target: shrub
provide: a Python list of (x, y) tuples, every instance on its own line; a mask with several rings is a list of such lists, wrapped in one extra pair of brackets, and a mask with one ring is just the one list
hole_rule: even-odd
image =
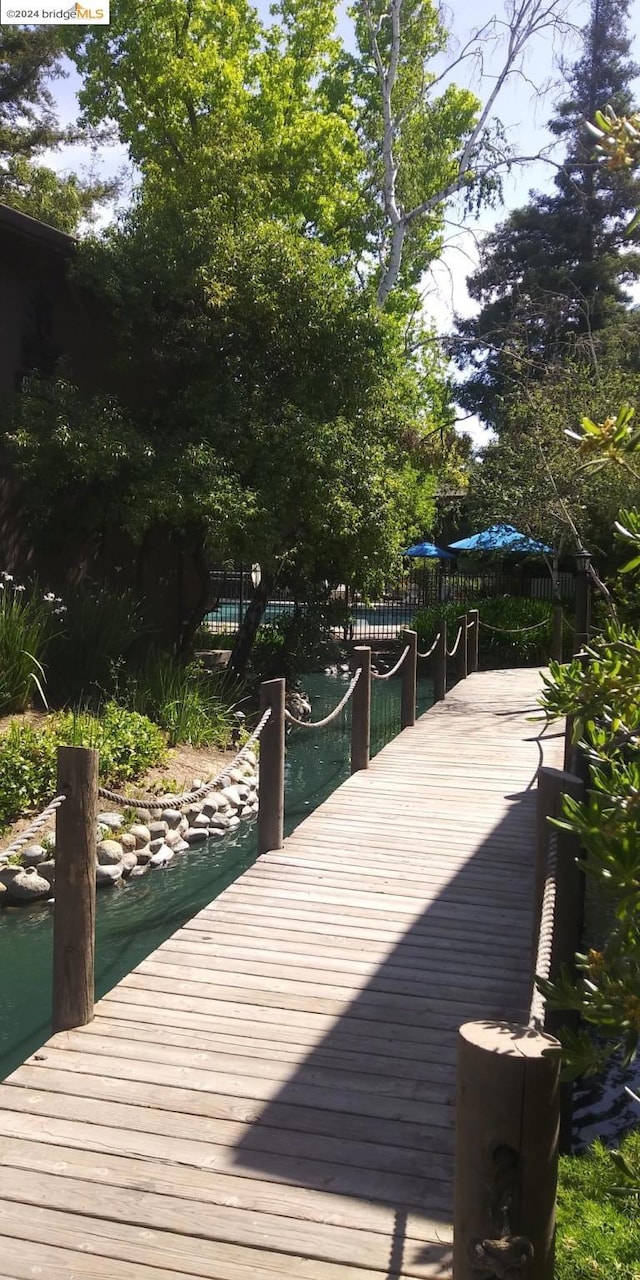
[(59, 604), (52, 593), (43, 597), (36, 584), (27, 590), (22, 584), (15, 584), (11, 575), (4, 573), (0, 576), (0, 713), (23, 712), (30, 704), (35, 691), (43, 690), (45, 679), (43, 664), (46, 645), (57, 620), (53, 609)]
[(102, 589), (92, 583), (81, 583), (67, 591), (62, 622), (47, 648), (48, 687), (52, 701), (57, 705), (76, 703), (100, 703), (115, 693), (119, 666), (128, 658), (135, 643), (144, 633), (145, 627), (139, 603), (130, 591), (124, 590), (116, 594)]
[(208, 672), (196, 662), (184, 663), (166, 653), (158, 653), (151, 656), (145, 666), (129, 678), (122, 695), (128, 706), (149, 716), (167, 732), (170, 746), (185, 742), (196, 747), (216, 744), (222, 746), (226, 745), (233, 725), (232, 707), (235, 700), (224, 673)]
[(100, 754), (99, 773), (101, 782), (114, 785), (135, 779), (151, 767), (163, 762), (166, 752), (165, 739), (160, 729), (143, 716), (110, 702), (99, 718), (84, 712), (68, 712), (54, 716), (42, 730), (14, 721), (0, 740), (0, 826), (4, 828), (19, 817), (45, 804), (56, 792), (57, 745), (82, 745), (97, 748)]
[[(637, 1195), (617, 1192), (622, 1180), (618, 1169), (602, 1143), (597, 1142), (584, 1155), (561, 1158), (559, 1171), (557, 1251), (556, 1256), (556, 1280), (610, 1280), (637, 1280), (640, 1255), (640, 1219)], [(640, 1163), (640, 1131), (636, 1131), (623, 1140), (620, 1150), (629, 1163)]]
[(283, 614), (271, 623), (263, 624), (258, 630), (251, 653), (251, 667), (255, 676), (261, 679), (281, 677), (290, 678), (335, 662), (339, 654), (339, 646), (331, 634), (342, 608), (341, 603), (330, 601), (311, 605), (305, 609), (296, 610), (293, 614)]
[[(457, 632), (458, 618), (466, 608), (478, 608), (481, 617), (479, 656), (481, 666), (488, 668), (545, 664), (549, 661), (552, 639), (552, 604), (548, 601), (505, 596), (478, 599), (471, 605), (463, 606), (458, 602), (446, 602), (430, 606), (419, 611), (411, 625), (417, 631), (421, 649), (431, 644), (442, 619), (447, 621), (448, 641), (451, 646)], [(565, 632), (568, 642), (571, 630), (569, 622), (565, 621)]]

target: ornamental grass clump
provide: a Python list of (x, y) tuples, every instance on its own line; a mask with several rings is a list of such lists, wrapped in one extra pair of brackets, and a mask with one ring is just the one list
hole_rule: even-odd
[(150, 717), (166, 731), (170, 747), (182, 743), (197, 747), (212, 745), (226, 746), (233, 726), (234, 689), (229, 685), (227, 674), (207, 672), (198, 662), (185, 663), (166, 653), (151, 654), (147, 663), (130, 677), (121, 693), (121, 697), (128, 707)]
[(52, 593), (42, 594), (36, 584), (28, 588), (16, 582), (11, 574), (3, 571), (0, 575), (0, 714), (22, 712), (29, 707), (36, 694), (46, 706), (45, 688), (46, 684), (45, 657), (46, 647), (58, 624), (61, 601)]

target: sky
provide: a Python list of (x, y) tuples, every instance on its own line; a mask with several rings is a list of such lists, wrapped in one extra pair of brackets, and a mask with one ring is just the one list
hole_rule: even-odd
[[(526, 203), (530, 190), (546, 191), (552, 187), (554, 169), (550, 164), (540, 161), (516, 167), (504, 180), (504, 202), (496, 210), (484, 209), (478, 218), (462, 220), (461, 211), (454, 205), (448, 213), (446, 250), (423, 281), (424, 309), (439, 334), (449, 333), (455, 313), (469, 316), (475, 308), (466, 291), (466, 278), (478, 263), (478, 245), (483, 234), (508, 215), (509, 210)], [(514, 150), (522, 155), (535, 156), (554, 143), (546, 125), (562, 87), (560, 60), (572, 62), (579, 52), (578, 30), (589, 18), (589, 0), (571, 0), (567, 7), (572, 27), (562, 38), (545, 34), (529, 46), (519, 75), (509, 79), (496, 105), (496, 113), (504, 123)], [(467, 41), (472, 31), (491, 19), (504, 15), (504, 0), (449, 0), (447, 23), (450, 30), (453, 56)], [(472, 63), (461, 64), (455, 71), (454, 80), (473, 89), (482, 98), (500, 64), (500, 50), (498, 46), (484, 65), (485, 79), (481, 82)], [(77, 116), (76, 92), (81, 81), (72, 67), (68, 78), (52, 85), (63, 120), (70, 122)], [(114, 147), (99, 154), (100, 172), (125, 174), (124, 199), (136, 180), (123, 148)], [(64, 149), (48, 158), (58, 171), (93, 163), (90, 151)], [(631, 0), (629, 29), (634, 41), (634, 52), (640, 62), (640, 0)], [(479, 447), (490, 437), (480, 422), (474, 419), (459, 424)], [(352, 39), (346, 2), (341, 4), (339, 30), (347, 45)], [(269, 0), (257, 0), (257, 9), (263, 19), (268, 18)], [(438, 70), (444, 70), (444, 60)]]

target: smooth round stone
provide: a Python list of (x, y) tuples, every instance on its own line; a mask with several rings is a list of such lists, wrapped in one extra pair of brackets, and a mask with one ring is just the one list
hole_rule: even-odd
[(219, 827), (210, 827), (208, 831), (208, 838), (211, 840), (222, 840), (228, 832), (224, 829)]
[(222, 794), (231, 806), (236, 809), (242, 806), (242, 798), (236, 786), (231, 785), (223, 788)]
[(165, 843), (164, 837), (160, 836), (155, 838), (150, 841), (149, 847), (152, 854), (158, 851)]
[(130, 874), (130, 878), (135, 878), (139, 877), (143, 875), (147, 872), (148, 868), (147, 864), (143, 865), (138, 865), (131, 870)]
[(166, 865), (174, 858), (174, 850), (165, 844), (161, 848), (154, 852), (151, 857), (148, 865), (153, 868), (158, 868)]
[(168, 808), (161, 813), (161, 820), (167, 824), (168, 830), (176, 830), (178, 827), (182, 819), (182, 814), (180, 810)]
[(177, 829), (182, 836), (187, 829), (188, 829), (190, 824), (188, 818), (184, 815), (182, 815), (180, 823)]
[(218, 829), (224, 832), (229, 829), (230, 818), (224, 815), (218, 814), (212, 816), (209, 822), (209, 829)]
[(148, 825), (142, 823), (138, 823), (131, 826), (129, 834), (135, 838), (136, 848), (144, 848), (149, 842), (151, 838), (151, 834)]
[(169, 830), (165, 838), (165, 843), (170, 847), (175, 849), (178, 844), (182, 842), (182, 838), (181, 833), (177, 830)]
[(7, 893), (7, 885), (6, 885), (2, 882), (0, 882), (0, 898), (5, 894)]
[(7, 864), (0, 869), (0, 881), (6, 885), (7, 885), (25, 869), (22, 866), (14, 864)]
[(105, 813), (98, 813), (97, 822), (111, 830), (119, 830), (124, 824), (124, 819), (123, 815), (116, 812), (109, 812)]
[(228, 776), (231, 782), (236, 784), (244, 782), (244, 775), (240, 769), (236, 767), (233, 767), (228, 770)]
[(119, 837), (119, 842), (126, 854), (127, 853), (135, 852), (136, 846), (136, 837), (129, 832), (127, 832)]
[(46, 879), (52, 887), (55, 883), (55, 862), (52, 860), (48, 860), (39, 864), (37, 869), (39, 875)]
[(200, 790), (204, 785), (203, 780), (199, 778), (195, 778), (192, 782), (191, 790)]
[(136, 810), (136, 815), (138, 822), (148, 826), (152, 819), (151, 811), (142, 807)]
[(188, 807), (185, 811), (185, 815), (189, 827), (193, 826), (197, 817), (199, 816), (202, 811), (202, 804), (195, 804)]
[(43, 845), (35, 844), (24, 849), (21, 854), (22, 860), (24, 866), (35, 866), (47, 859), (47, 851)]
[(184, 840), (190, 845), (206, 840), (208, 835), (208, 829), (205, 827), (199, 827), (197, 828), (189, 828), (184, 834)]
[(202, 806), (202, 812), (206, 814), (211, 815), (215, 813), (220, 809), (224, 802), (219, 794), (211, 792)]
[(198, 815), (194, 820), (194, 828), (202, 827), (207, 828), (210, 822), (211, 815), (208, 815), (203, 812)]
[(252, 805), (244, 805), (242, 809), (240, 810), (238, 816), (243, 822), (253, 815), (254, 810)]
[(152, 856), (152, 851), (149, 844), (136, 850), (137, 861), (139, 866), (146, 866), (149, 862)]
[(9, 859), (10, 854), (2, 853), (0, 856), (0, 867), (6, 865)]
[(228, 823), (228, 830), (234, 830), (241, 825), (241, 819), (236, 815), (234, 815), (229, 818)]
[(177, 843), (172, 846), (173, 849), (176, 854), (184, 853), (189, 851), (191, 846), (186, 841), (181, 838)]
[(243, 761), (248, 763), (255, 767), (257, 761), (257, 757), (255, 752), (250, 748), (245, 748), (242, 752), (242, 757)]
[(133, 870), (137, 867), (138, 860), (135, 852), (125, 851), (122, 861), (123, 874), (125, 877), (130, 875)]
[(168, 831), (168, 824), (164, 821), (156, 820), (158, 821), (152, 821), (149, 825), (151, 840), (153, 840), (161, 837), (164, 838)]
[(108, 839), (98, 843), (96, 852), (98, 864), (102, 866), (117, 865), (122, 862), (123, 854), (123, 849), (118, 841)]
[(122, 862), (115, 864), (98, 864), (96, 867), (96, 882), (98, 887), (110, 885), (114, 885), (122, 879), (123, 873)]

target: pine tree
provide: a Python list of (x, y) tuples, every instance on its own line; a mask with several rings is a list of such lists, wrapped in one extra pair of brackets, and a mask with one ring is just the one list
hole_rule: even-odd
[(49, 82), (63, 73), (62, 27), (50, 26), (31, 28), (4, 26), (0, 28), (0, 201), (66, 231), (73, 231), (82, 217), (87, 215), (94, 205), (113, 194), (116, 184), (98, 181), (84, 182), (75, 173), (62, 178), (40, 160), (43, 154), (65, 143), (81, 139), (78, 130), (61, 128), (58, 122)]
[(478, 315), (457, 325), (456, 358), (472, 374), (459, 390), (463, 406), (499, 430), (505, 397), (524, 379), (535, 378), (553, 363), (568, 357), (590, 360), (605, 351), (616, 331), (616, 346), (630, 347), (624, 327), (635, 329), (635, 316), (630, 312), (628, 286), (640, 276), (639, 236), (625, 243), (625, 229), (640, 200), (640, 180), (629, 170), (608, 171), (597, 162), (585, 123), (609, 102), (620, 115), (630, 111), (632, 100), (631, 83), (640, 70), (629, 56), (630, 42), (626, 30), (629, 0), (592, 0), (590, 20), (583, 32), (583, 54), (567, 73), (568, 96), (558, 105), (549, 126), (555, 136), (566, 142), (566, 155), (555, 179), (555, 190), (551, 195), (534, 194), (526, 207), (516, 210), (484, 241), (479, 269), (468, 281), (469, 294), (482, 305)]

